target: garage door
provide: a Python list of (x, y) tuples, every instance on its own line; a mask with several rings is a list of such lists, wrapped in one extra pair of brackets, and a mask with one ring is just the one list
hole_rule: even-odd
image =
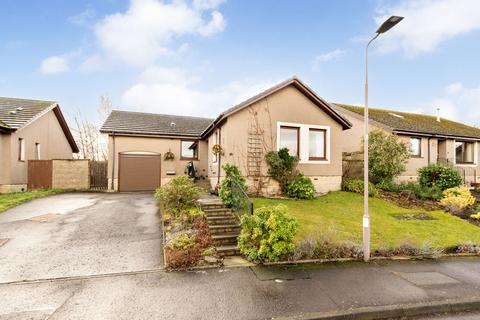
[(161, 155), (143, 154), (120, 154), (119, 161), (119, 191), (127, 192), (128, 191), (152, 191), (160, 186), (161, 168)]

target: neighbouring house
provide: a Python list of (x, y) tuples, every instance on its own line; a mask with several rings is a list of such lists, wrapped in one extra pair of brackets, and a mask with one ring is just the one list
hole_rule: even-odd
[(28, 160), (72, 159), (72, 154), (79, 151), (58, 104), (56, 102), (0, 97), (0, 192), (23, 191), (27, 189)]
[[(265, 156), (267, 152), (285, 147), (300, 159), (298, 169), (312, 179), (317, 192), (326, 192), (340, 189), (342, 177), (342, 158), (344, 130), (351, 128), (351, 123), (295, 76), (223, 112), (215, 119), (118, 111), (112, 111), (100, 131), (108, 135), (109, 173), (109, 184), (111, 189), (122, 191), (150, 191), (166, 183), (173, 177), (185, 174), (185, 169), (190, 160), (195, 164), (198, 178), (208, 180), (212, 187), (219, 182), (224, 174), (220, 167), (226, 163), (237, 164), (247, 179), (250, 192), (267, 195), (279, 194), (278, 184), (269, 177)], [(221, 152), (213, 153), (214, 146), (221, 148)]]
[[(416, 180), (418, 169), (429, 164), (439, 163), (454, 166), (467, 184), (480, 182), (480, 150), (479, 146), (480, 140), (480, 129), (436, 116), (394, 111), (381, 109), (369, 108), (369, 130), (379, 129), (397, 135), (410, 146), (411, 157), (406, 166), (406, 171), (399, 177), (398, 181), (409, 181)], [(339, 104), (332, 104), (338, 112), (350, 121), (353, 125), (352, 129), (343, 133), (344, 144), (342, 144), (343, 152), (351, 153), (361, 151), (364, 126), (364, 107)]]

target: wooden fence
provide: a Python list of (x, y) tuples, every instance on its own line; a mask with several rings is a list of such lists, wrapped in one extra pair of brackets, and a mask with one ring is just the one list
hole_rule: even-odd
[(107, 161), (90, 161), (90, 165), (89, 169), (90, 175), (90, 189), (95, 190), (106, 190), (108, 187), (108, 182), (107, 171), (108, 165)]

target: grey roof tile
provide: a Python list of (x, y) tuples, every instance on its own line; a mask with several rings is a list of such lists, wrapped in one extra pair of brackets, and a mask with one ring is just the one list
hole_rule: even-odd
[(42, 112), (56, 103), (52, 101), (30, 100), (24, 99), (0, 97), (0, 126), (11, 129), (18, 129), (22, 127)]
[(183, 136), (200, 137), (201, 134), (209, 125), (214, 119), (195, 117), (158, 114), (148, 113), (113, 110), (104, 123), (100, 131), (106, 133), (116, 132), (117, 133), (142, 134), (147, 135), (164, 135)]

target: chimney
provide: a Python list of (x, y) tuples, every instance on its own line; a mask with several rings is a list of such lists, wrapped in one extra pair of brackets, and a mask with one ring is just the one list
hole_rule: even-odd
[(437, 122), (441, 122), (440, 113), (440, 108), (437, 108), (437, 116), (436, 120)]

